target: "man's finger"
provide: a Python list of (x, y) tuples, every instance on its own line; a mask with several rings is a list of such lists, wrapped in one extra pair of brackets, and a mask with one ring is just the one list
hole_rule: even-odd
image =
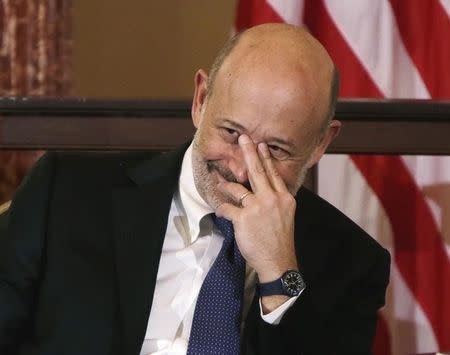
[(269, 149), (266, 143), (258, 143), (258, 150), (260, 154), (267, 176), (272, 186), (276, 191), (283, 192), (287, 191), (286, 185), (276, 169), (273, 163), (272, 157), (271, 157)]
[(265, 172), (264, 167), (262, 163), (256, 150), (256, 146), (251, 139), (247, 135), (243, 134), (244, 135), (240, 135), (238, 140), (243, 153), (244, 160), (247, 168), (247, 173), (252, 189), (255, 193), (266, 190), (270, 188), (270, 184)]
[(230, 198), (238, 204), (244, 206), (244, 199), (247, 203), (247, 199), (251, 197), (252, 196), (249, 196), (254, 194), (242, 185), (237, 183), (229, 182), (222, 182), (217, 185), (217, 186), (219, 190)]
[(233, 222), (233, 221), (237, 220), (238, 215), (243, 211), (239, 208), (229, 203), (224, 203), (217, 207), (217, 208), (215, 212), (216, 216), (225, 218)]

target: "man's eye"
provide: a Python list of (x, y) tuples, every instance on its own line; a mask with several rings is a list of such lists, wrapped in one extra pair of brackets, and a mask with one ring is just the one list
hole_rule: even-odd
[(222, 127), (222, 134), (225, 140), (226, 139), (228, 141), (233, 143), (237, 141), (239, 134), (236, 130), (226, 127)]
[(274, 159), (280, 160), (284, 160), (288, 158), (289, 157), (289, 153), (285, 150), (277, 146), (269, 145), (268, 147), (270, 151), (271, 155)]
[(237, 134), (237, 131), (233, 130), (235, 129), (227, 128), (225, 126), (224, 130), (230, 135), (234, 135)]

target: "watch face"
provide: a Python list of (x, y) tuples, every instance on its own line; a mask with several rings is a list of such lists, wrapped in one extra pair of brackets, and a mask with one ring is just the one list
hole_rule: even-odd
[(297, 295), (301, 292), (304, 287), (304, 282), (300, 273), (296, 271), (288, 271), (283, 275), (282, 280), (283, 287), (286, 293), (287, 294), (292, 297)]

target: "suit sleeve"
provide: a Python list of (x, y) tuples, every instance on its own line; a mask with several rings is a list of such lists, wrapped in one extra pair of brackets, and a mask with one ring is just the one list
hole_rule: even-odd
[(346, 298), (346, 302), (337, 308), (336, 314), (332, 317), (328, 331), (331, 334), (335, 334), (334, 341), (335, 349), (330, 349), (337, 354), (371, 354), (378, 316), (378, 311), (385, 303), (385, 294), (387, 286), (389, 282), (390, 266), (390, 254), (384, 249), (380, 247), (377, 259), (370, 270), (363, 279), (350, 288)]
[[(333, 274), (334, 281), (332, 288), (326, 287), (321, 293), (307, 288), (297, 301), (295, 306), (291, 307), (283, 317), (279, 325), (268, 324), (258, 317), (253, 317), (252, 322), (256, 327), (256, 331), (248, 331), (249, 340), (245, 354), (299, 354), (306, 355), (313, 354), (366, 355), (371, 354), (372, 345), (375, 332), (378, 310), (385, 304), (385, 293), (389, 280), (390, 258), (389, 253), (384, 249), (378, 246), (375, 255), (362, 272), (358, 272), (358, 278), (353, 278), (346, 282), (343, 276), (339, 279), (339, 274)], [(333, 307), (326, 307), (332, 303)]]
[(9, 210), (0, 216), (0, 350), (0, 354), (15, 354), (22, 338), (27, 334), (26, 328), (30, 326), (42, 269), (47, 220), (47, 215), (52, 179), (54, 160), (53, 155), (47, 155), (40, 159), (18, 189)]

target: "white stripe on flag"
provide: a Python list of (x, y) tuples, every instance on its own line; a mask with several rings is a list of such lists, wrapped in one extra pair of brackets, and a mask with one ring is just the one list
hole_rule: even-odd
[(440, 2), (447, 14), (450, 19), (450, 0), (440, 0)]
[(418, 186), (422, 188), (426, 185), (444, 183), (449, 183), (450, 179), (450, 156), (403, 156), (402, 158), (406, 166), (415, 180)]
[(304, 0), (267, 0), (267, 2), (282, 19), (286, 23), (297, 25), (300, 25), (302, 22), (304, 6)]
[(402, 354), (425, 353), (438, 350), (438, 344), (430, 324), (420, 305), (416, 301), (414, 296), (404, 281), (396, 265), (395, 260), (392, 260), (391, 267), (391, 276), (388, 297), (394, 297), (386, 301), (394, 308), (389, 309), (385, 309), (386, 316), (388, 312), (392, 318), (387, 320), (391, 331), (391, 338), (393, 354)]
[(420, 190), (424, 193), (426, 202), (430, 208), (435, 222), (444, 238), (443, 242), (445, 246), (447, 254), (450, 261), (450, 237), (448, 227), (444, 226), (446, 219), (449, 218), (446, 214), (450, 213), (450, 211), (443, 209), (449, 209), (448, 198), (449, 200), (450, 178), (450, 156), (402, 156), (402, 160), (415, 181)]
[[(393, 249), (392, 232), (389, 220), (376, 194), (374, 193), (361, 173), (356, 167), (348, 155), (327, 155), (320, 160), (318, 174), (319, 195), (324, 198), (352, 219), (356, 223), (381, 244), (393, 255)], [(332, 177), (325, 173), (332, 172)]]
[(323, 0), (327, 10), (348, 44), (368, 72), (372, 80), (386, 97), (407, 98), (429, 98), (429, 94), (417, 69), (409, 56), (401, 39), (390, 3), (386, 0), (375, 1), (371, 0), (361, 0), (357, 1), (349, 0), (336, 1), (332, 0)]
[[(393, 354), (403, 354), (432, 351), (437, 349), (437, 342), (430, 324), (422, 309), (418, 303), (399, 272), (394, 259), (395, 252), (392, 239), (392, 229), (388, 218), (382, 205), (348, 155), (325, 155), (320, 161), (318, 178), (319, 194), (348, 216), (389, 250), (392, 256), (391, 271), (391, 278), (386, 297), (386, 305), (383, 309), (383, 314), (389, 329), (392, 344)], [(323, 172), (332, 172), (332, 179)]]

